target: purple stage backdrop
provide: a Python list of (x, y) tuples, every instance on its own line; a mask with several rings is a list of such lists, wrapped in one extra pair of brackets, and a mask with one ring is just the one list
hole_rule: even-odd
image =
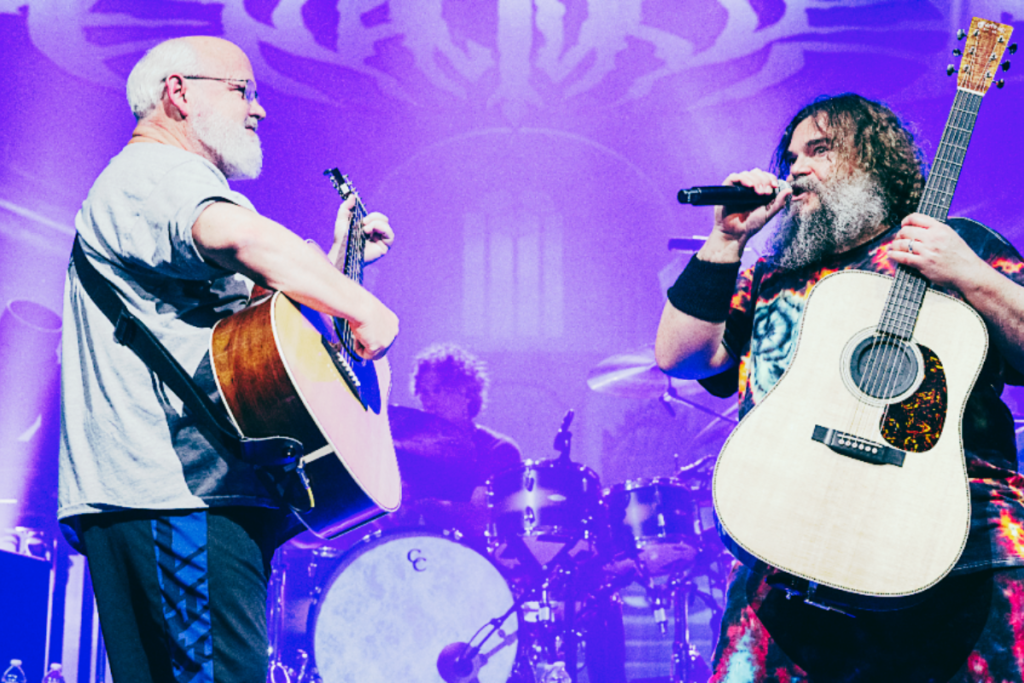
[[(546, 458), (565, 410), (577, 409), (573, 457), (597, 470), (604, 484), (673, 473), (675, 453), (684, 464), (719, 448), (727, 424), (703, 411), (678, 405), (674, 415), (657, 401), (657, 388), (628, 397), (589, 390), (586, 376), (601, 360), (616, 354), (639, 353), (652, 343), (666, 287), (688, 256), (667, 250), (668, 238), (707, 234), (712, 210), (680, 207), (674, 198), (679, 187), (718, 183), (730, 172), (767, 164), (780, 131), (797, 108), (819, 94), (852, 91), (887, 102), (915, 126), (927, 155), (934, 153), (956, 86), (945, 73), (957, 31), (977, 15), (1011, 24), (1024, 39), (1024, 4), (1019, 0), (397, 0), (0, 0), (0, 241), (0, 327), (28, 324), (10, 312), (12, 303), (29, 302), (58, 313), (76, 211), (95, 177), (128, 139), (134, 123), (124, 97), (124, 79), (141, 53), (164, 38), (192, 34), (220, 35), (244, 47), (253, 62), (268, 120), (260, 127), (266, 159), (261, 179), (235, 184), (263, 213), (326, 245), (338, 199), (321, 171), (337, 165), (354, 180), (369, 208), (389, 214), (398, 236), (393, 254), (369, 271), (366, 283), (402, 317), (402, 333), (391, 354), (396, 376), (394, 402), (414, 406), (406, 381), (416, 352), (432, 342), (454, 341), (479, 354), (491, 365), (492, 397), (479, 421), (517, 439), (527, 458)], [(56, 413), (53, 392), (36, 385), (55, 382), (57, 358), (52, 350), (0, 357), (0, 420), (21, 420), (0, 430), (7, 440), (0, 445), (0, 527), (9, 527), (19, 514), (53, 515)], [(1020, 146), (1024, 90), (1015, 68), (1005, 73), (1006, 88), (987, 95), (951, 212), (983, 221), (1022, 245)], [(730, 402), (711, 400), (682, 383), (679, 390), (715, 411), (726, 412)], [(31, 398), (36, 408), (12, 410)]]

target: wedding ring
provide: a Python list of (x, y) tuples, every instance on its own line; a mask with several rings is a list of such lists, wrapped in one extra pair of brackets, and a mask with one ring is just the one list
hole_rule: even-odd
[(912, 240), (908, 240), (908, 253), (912, 254), (914, 253), (913, 246), (913, 240), (911, 239)]

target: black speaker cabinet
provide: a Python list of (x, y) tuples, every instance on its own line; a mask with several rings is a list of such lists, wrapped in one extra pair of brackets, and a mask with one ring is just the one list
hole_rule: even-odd
[(49, 585), (51, 565), (48, 561), (0, 550), (0, 672), (5, 671), (12, 659), (20, 659), (28, 682), (41, 681), (44, 674)]

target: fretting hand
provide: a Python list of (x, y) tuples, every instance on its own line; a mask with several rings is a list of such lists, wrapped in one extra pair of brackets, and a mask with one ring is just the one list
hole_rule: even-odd
[[(378, 212), (373, 212), (366, 215), (362, 221), (362, 228), (366, 238), (363, 257), (364, 264), (369, 264), (383, 257), (389, 250), (394, 241), (394, 233), (386, 216)], [(334, 242), (329, 253), (329, 258), (340, 270), (344, 265), (344, 248), (349, 231), (352, 212), (357, 198), (353, 195), (347, 198), (339, 207), (335, 223)]]

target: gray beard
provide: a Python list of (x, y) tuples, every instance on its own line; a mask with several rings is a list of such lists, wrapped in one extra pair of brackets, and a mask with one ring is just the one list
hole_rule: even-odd
[(819, 201), (817, 208), (805, 214), (803, 207), (790, 204), (781, 215), (779, 224), (769, 240), (770, 260), (775, 267), (787, 271), (797, 270), (821, 262), (828, 257), (845, 251), (857, 245), (886, 221), (889, 211), (888, 204), (875, 177), (860, 170), (850, 177), (832, 178), (823, 183), (806, 177), (795, 181), (793, 185), (816, 193)]
[[(202, 116), (192, 117), (192, 133), (193, 141), (206, 148), (214, 158), (216, 166), (230, 179), (254, 179), (259, 176), (262, 168), (262, 152), (260, 140), (255, 136), (251, 138), (247, 136), (245, 128), (240, 128), (238, 124), (215, 112)], [(245, 122), (254, 128), (259, 121), (254, 117), (249, 117)]]

